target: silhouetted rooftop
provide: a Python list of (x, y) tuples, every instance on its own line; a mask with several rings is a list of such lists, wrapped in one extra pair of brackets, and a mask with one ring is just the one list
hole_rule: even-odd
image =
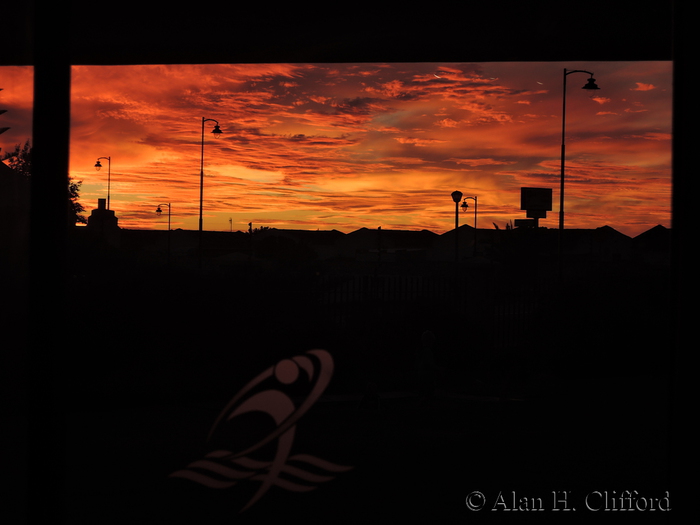
[(634, 238), (635, 245), (638, 247), (650, 248), (657, 248), (668, 249), (671, 235), (671, 230), (661, 225), (658, 225), (640, 234)]
[(314, 230), (292, 229), (285, 229), (272, 228), (254, 232), (254, 236), (265, 237), (278, 235), (288, 237), (300, 241), (316, 244), (320, 244), (331, 243), (345, 235), (344, 233), (336, 229), (328, 230)]
[(370, 240), (381, 239), (381, 243), (390, 243), (395, 245), (402, 244), (408, 244), (415, 245), (416, 243), (429, 245), (438, 235), (428, 230), (396, 230), (379, 228), (375, 229), (371, 229), (364, 227), (347, 234), (347, 239), (359, 240), (372, 239)]

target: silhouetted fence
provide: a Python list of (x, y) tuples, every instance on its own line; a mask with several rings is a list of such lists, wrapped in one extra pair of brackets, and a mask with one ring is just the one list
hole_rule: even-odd
[(535, 317), (539, 310), (539, 304), (538, 297), (533, 294), (521, 294), (506, 296), (495, 302), (492, 308), (493, 317), (492, 346), (496, 349), (510, 349), (528, 345), (532, 337), (532, 332), (539, 329), (535, 323)]
[(365, 315), (376, 310), (377, 305), (391, 305), (389, 312), (396, 316), (405, 316), (406, 320), (420, 316), (447, 315), (455, 317), (459, 323), (459, 330), (479, 334), (479, 340), (496, 350), (516, 349), (531, 345), (540, 329), (542, 306), (550, 291), (547, 287), (532, 281), (505, 278), (495, 275), (473, 275), (465, 274), (456, 279), (453, 273), (448, 271), (431, 274), (357, 275), (326, 275), (319, 282), (317, 303), (342, 325), (358, 314)]
[(454, 294), (454, 279), (439, 275), (433, 276), (411, 275), (355, 275), (342, 278), (331, 276), (325, 277), (319, 285), (319, 302), (323, 305), (332, 305), (352, 303), (360, 303), (368, 301), (399, 302), (421, 300), (437, 300), (451, 298)]

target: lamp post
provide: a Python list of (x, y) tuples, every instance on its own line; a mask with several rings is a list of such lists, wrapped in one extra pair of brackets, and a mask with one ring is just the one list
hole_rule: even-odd
[(459, 204), (462, 199), (463, 194), (459, 191), (454, 191), (451, 195), (452, 199), (455, 204), (455, 263), (457, 264), (459, 260), (459, 245), (458, 238), (459, 216)]
[(159, 204), (156, 210), (156, 213), (159, 217), (162, 213), (161, 205), (162, 206), (167, 206), (168, 208), (168, 231), (172, 230), (171, 229), (171, 206), (168, 202), (163, 204)]
[(108, 161), (108, 179), (107, 198), (106, 209), (108, 210), (110, 209), (111, 175), (111, 157), (99, 157), (95, 165), (96, 171), (100, 171), (102, 167), (100, 160), (104, 159)]
[(561, 162), (560, 187), (559, 225), (560, 231), (564, 229), (564, 197), (565, 175), (565, 141), (566, 119), (566, 84), (567, 76), (573, 73), (585, 73), (590, 75), (586, 85), (581, 89), (592, 90), (596, 90), (600, 89), (596, 84), (591, 72), (583, 70), (570, 70), (564, 69), (563, 76), (563, 95), (562, 120)]
[(563, 275), (563, 241), (564, 219), (565, 187), (565, 142), (566, 120), (566, 84), (567, 76), (574, 73), (585, 73), (590, 75), (586, 85), (581, 89), (592, 90), (596, 90), (600, 89), (596, 84), (592, 72), (584, 70), (570, 70), (564, 69), (563, 74), (562, 132), (561, 149), (560, 197), (559, 210), (558, 268), (559, 276), (560, 280)]
[(214, 122), (214, 128), (212, 132), (216, 138), (223, 132), (220, 129), (218, 121), (202, 117), (201, 140), (200, 180), (199, 219), (199, 242), (198, 254), (200, 270), (202, 265), (202, 252), (203, 244), (202, 240), (203, 232), (203, 196), (204, 174), (203, 170), (204, 162), (204, 137), (205, 123), (209, 121)]
[(170, 263), (171, 243), (171, 207), (170, 203), (166, 203), (162, 204), (159, 204), (156, 210), (156, 213), (159, 217), (162, 213), (161, 206), (168, 206), (168, 234), (167, 240), (168, 264)]
[(465, 197), (462, 203), (461, 207), (463, 212), (466, 212), (468, 208), (467, 199), (472, 199), (475, 201), (474, 206), (474, 238), (473, 255), (476, 256), (477, 250), (477, 221), (478, 199), (476, 195), (472, 197)]
[(216, 138), (223, 132), (220, 129), (218, 121), (202, 117), (201, 140), (201, 151), (200, 174), (200, 192), (199, 215), (199, 221), (200, 243), (201, 245), (201, 233), (203, 229), (203, 188), (204, 174), (203, 170), (204, 162), (204, 138), (205, 122), (211, 121), (215, 123), (214, 128), (212, 132)]

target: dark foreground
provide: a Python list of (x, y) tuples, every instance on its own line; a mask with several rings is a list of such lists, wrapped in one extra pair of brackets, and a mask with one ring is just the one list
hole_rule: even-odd
[[(168, 477), (208, 452), (207, 433), (223, 407), (221, 403), (149, 406), (70, 413), (66, 430), (66, 521), (73, 524), (164, 523), (210, 524), (288, 521), (303, 523), (392, 523), (415, 522), (455, 523), (527, 520), (586, 523), (620, 515), (620, 505), (647, 505), (656, 500), (657, 510), (625, 512), (636, 521), (651, 519), (662, 523), (673, 511), (663, 511), (665, 491), (669, 490), (668, 453), (667, 385), (662, 378), (630, 378), (592, 384), (567, 384), (548, 395), (519, 399), (437, 393), (431, 401), (413, 395), (381, 394), (378, 403), (364, 406), (358, 396), (323, 397), (298, 423), (292, 453), (307, 453), (353, 469), (319, 484), (314, 491), (299, 493), (274, 487), (246, 511), (238, 512), (261, 482), (245, 481), (226, 489), (209, 488), (189, 480)], [(625, 491), (631, 491), (637, 499), (620, 501)], [(483, 506), (482, 510), (469, 510), (467, 503)]]
[[(45, 505), (45, 515), (71, 525), (264, 523), (284, 521), (307, 523), (451, 523), (521, 521), (590, 523), (605, 518), (662, 522), (675, 518), (671, 447), (670, 312), (665, 273), (587, 275), (559, 288), (535, 285), (547, 281), (509, 271), (473, 273), (455, 298), (436, 296), (427, 302), (379, 301), (371, 293), (364, 302), (328, 305), (311, 294), (301, 275), (241, 274), (234, 279), (188, 279), (162, 271), (133, 271), (116, 265), (103, 271), (72, 276), (70, 289), (75, 298), (66, 314), (72, 348), (48, 347), (32, 370), (45, 370), (53, 385), (31, 375), (27, 455), (30, 509)], [(283, 466), (301, 468), (294, 458), (306, 454), (348, 469), (309, 468), (303, 485), (316, 488), (299, 493), (274, 484), (247, 510), (240, 512), (262, 485), (267, 469), (254, 469), (228, 488), (214, 488), (173, 475), (217, 450), (240, 451), (275, 430), (271, 420), (234, 419), (216, 442), (208, 441), (209, 430), (230, 401), (265, 369), (315, 348), (330, 351), (335, 367), (329, 386), (295, 424)], [(426, 329), (437, 337), (435, 391), (431, 397), (423, 375), (417, 374), (416, 356)], [(245, 458), (268, 461), (283, 444), (277, 436)], [(295, 403), (309, 398), (309, 389), (288, 390)]]

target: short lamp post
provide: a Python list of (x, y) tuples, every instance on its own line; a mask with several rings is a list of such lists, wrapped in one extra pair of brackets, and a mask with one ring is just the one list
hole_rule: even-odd
[(466, 212), (468, 208), (467, 199), (470, 199), (474, 200), (474, 236), (473, 251), (473, 255), (476, 256), (477, 252), (477, 221), (478, 203), (478, 199), (476, 195), (472, 197), (464, 197), (461, 207), (463, 212)]
[(459, 260), (459, 238), (458, 234), (459, 222), (459, 205), (463, 195), (461, 191), (454, 191), (451, 195), (452, 199), (455, 204), (455, 263), (458, 264)]
[(172, 230), (171, 229), (171, 206), (168, 202), (163, 204), (159, 204), (156, 210), (156, 214), (159, 216), (161, 215), (163, 211), (161, 208), (163, 206), (167, 206), (168, 210), (168, 231)]
[(168, 210), (168, 227), (167, 242), (168, 264), (170, 263), (171, 245), (171, 207), (170, 203), (165, 203), (163, 204), (159, 204), (156, 210), (156, 214), (161, 217), (162, 211), (162, 206), (167, 206)]
[(108, 160), (108, 177), (107, 194), (107, 198), (106, 209), (109, 210), (110, 208), (110, 203), (111, 181), (111, 157), (99, 157), (94, 167), (99, 172), (102, 167), (102, 163), (101, 165), (100, 160)]

